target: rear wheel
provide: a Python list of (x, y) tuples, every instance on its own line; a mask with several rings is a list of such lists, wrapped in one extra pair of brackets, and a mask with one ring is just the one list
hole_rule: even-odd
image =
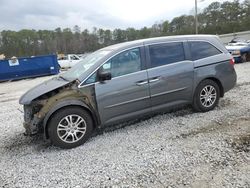
[(60, 110), (53, 115), (50, 119), (48, 126), (48, 131), (49, 137), (53, 144), (54, 145), (59, 147), (62, 148), (68, 149), (76, 147), (84, 143), (90, 136), (92, 132), (93, 128), (93, 121), (91, 117), (88, 112), (78, 107), (68, 107)]
[(215, 108), (215, 107), (218, 103), (220, 95), (220, 92), (218, 84), (212, 80), (204, 80), (197, 86), (194, 97), (193, 102), (193, 107), (196, 111), (205, 112), (209, 111)]

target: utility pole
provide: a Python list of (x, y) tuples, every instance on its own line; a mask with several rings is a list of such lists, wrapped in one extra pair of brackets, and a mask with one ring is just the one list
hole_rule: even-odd
[(196, 12), (198, 12), (197, 8), (198, 10), (197, 5), (197, 0), (195, 0), (195, 33), (198, 34), (198, 13)]

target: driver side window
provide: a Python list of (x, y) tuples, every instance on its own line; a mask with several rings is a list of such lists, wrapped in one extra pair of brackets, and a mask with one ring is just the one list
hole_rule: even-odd
[[(135, 49), (128, 50), (121, 53), (112, 58), (100, 67), (100, 70), (106, 72), (110, 72), (113, 78), (124, 75), (139, 71), (141, 70), (141, 66), (140, 49), (138, 48), (133, 48)], [(96, 76), (97, 78), (97, 74), (96, 72), (91, 76), (90, 76), (88, 80), (85, 81), (85, 84), (89, 84), (94, 83), (97, 81)]]
[(104, 71), (111, 72), (112, 78), (119, 77), (117, 76), (122, 76), (128, 74), (142, 70), (141, 69), (141, 65), (140, 50), (139, 48), (135, 48), (135, 49), (128, 50), (119, 54), (112, 58), (101, 67), (103, 70)]

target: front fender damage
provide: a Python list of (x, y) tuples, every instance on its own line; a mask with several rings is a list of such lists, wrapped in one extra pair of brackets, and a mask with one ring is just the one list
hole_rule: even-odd
[[(44, 119), (48, 120), (48, 116), (49, 116), (56, 110), (58, 110), (58, 105), (59, 107), (61, 103), (65, 105), (61, 105), (61, 107), (73, 104), (70, 101), (74, 100), (82, 103), (86, 105), (92, 111), (96, 112), (96, 103), (94, 95), (95, 95), (93, 86), (92, 88), (85, 88), (83, 92), (83, 90), (78, 90), (77, 85), (80, 83), (76, 82), (73, 82), (73, 83), (46, 94), (38, 98), (33, 101), (28, 105), (24, 105), (24, 121), (23, 125), (25, 129), (25, 135), (33, 135), (39, 133), (45, 133)], [(69, 101), (68, 103), (66, 102)]]

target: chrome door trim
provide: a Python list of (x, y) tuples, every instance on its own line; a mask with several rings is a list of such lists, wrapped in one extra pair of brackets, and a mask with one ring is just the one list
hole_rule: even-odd
[(141, 82), (136, 82), (137, 87), (138, 86), (142, 86), (149, 83), (148, 81), (143, 81)]
[(136, 102), (142, 100), (148, 99), (151, 97), (149, 96), (145, 96), (147, 97), (143, 97), (131, 100), (119, 103), (113, 105), (107, 106), (104, 108), (106, 109), (119, 106), (122, 105), (131, 103)]
[(182, 87), (184, 88), (181, 88), (169, 91), (155, 94), (153, 95), (150, 96), (152, 97), (157, 97), (163, 95), (172, 93), (180, 91), (187, 89), (187, 87)]
[(159, 81), (160, 81), (160, 77), (156, 77), (156, 78), (149, 79), (149, 83), (153, 83)]

